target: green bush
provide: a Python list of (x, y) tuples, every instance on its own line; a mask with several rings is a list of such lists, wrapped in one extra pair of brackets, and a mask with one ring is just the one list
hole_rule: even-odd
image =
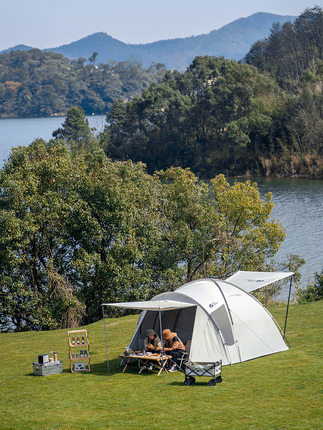
[(323, 297), (323, 268), (321, 272), (321, 273), (316, 272), (314, 280), (314, 283), (310, 284), (305, 288), (301, 288), (297, 290), (297, 295), (296, 295), (298, 303), (303, 303), (317, 301), (321, 300)]

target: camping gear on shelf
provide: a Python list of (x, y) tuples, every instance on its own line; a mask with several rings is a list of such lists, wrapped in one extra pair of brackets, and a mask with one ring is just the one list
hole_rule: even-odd
[[(177, 333), (184, 344), (191, 340), (190, 350), (187, 358), (190, 362), (201, 365), (221, 362), (223, 366), (239, 363), (259, 357), (283, 351), (288, 349), (277, 323), (267, 309), (250, 293), (264, 286), (293, 275), (293, 272), (260, 272), (240, 271), (225, 280), (209, 278), (190, 282), (180, 287), (174, 291), (162, 293), (154, 297), (149, 301), (117, 303), (102, 303), (106, 339), (106, 329), (104, 307), (109, 306), (131, 309), (142, 310), (136, 329), (128, 348), (134, 350), (142, 350), (146, 329), (152, 329), (157, 333), (162, 333), (163, 327)], [(107, 365), (109, 366), (107, 345), (106, 341)], [(287, 315), (286, 311), (285, 326), (286, 330)], [(289, 293), (292, 288), (290, 282)]]
[[(80, 330), (72, 330), (68, 331), (68, 343), (69, 351), (70, 369), (72, 373), (84, 371), (90, 371), (90, 358), (89, 345), (90, 345), (87, 331), (85, 328)], [(81, 358), (83, 362), (78, 362)], [(79, 349), (80, 347), (85, 349)], [(74, 340), (76, 336), (76, 341)], [(74, 350), (77, 348), (79, 350)]]

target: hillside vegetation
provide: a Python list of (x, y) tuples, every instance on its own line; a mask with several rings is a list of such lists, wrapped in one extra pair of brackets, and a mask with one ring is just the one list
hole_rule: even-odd
[(127, 103), (116, 101), (107, 117), (108, 123), (103, 140), (108, 155), (116, 159), (142, 161), (146, 163), (150, 172), (170, 166), (190, 167), (198, 175), (209, 178), (219, 173), (234, 175), (299, 175), (322, 177), (323, 107), (323, 13), (320, 7), (304, 11), (294, 22), (274, 27), (268, 39), (253, 46), (243, 64), (222, 58), (210, 57), (197, 57), (185, 72), (167, 72), (162, 83), (150, 86), (140, 97), (136, 97)]
[(66, 58), (59, 54), (32, 49), (27, 51), (12, 51), (8, 53), (0, 54), (0, 118), (11, 117), (42, 117), (54, 115), (64, 115), (71, 106), (76, 105), (82, 108), (88, 115), (94, 114), (104, 114), (110, 109), (113, 102), (118, 99), (128, 99), (139, 94), (152, 83), (160, 81), (165, 72), (164, 65), (151, 65), (148, 70), (136, 63), (114, 62), (107, 64), (95, 64), (97, 55), (95, 51), (89, 59), (91, 64), (86, 64), (86, 58), (80, 58), (74, 61)]
[[(158, 377), (154, 373), (137, 375), (137, 366), (129, 367), (125, 373), (121, 373), (118, 356), (129, 342), (137, 322), (137, 315), (107, 320), (109, 356), (112, 373), (107, 374), (103, 324), (102, 320), (86, 327), (89, 333), (92, 365), (91, 373), (71, 374), (69, 368), (66, 329), (51, 332), (0, 334), (1, 352), (0, 382), (1, 386), (0, 407), (1, 428), (9, 430), (26, 429), (135, 429), (147, 427), (154, 429), (197, 429), (195, 428), (228, 430), (321, 429), (322, 411), (322, 321), (323, 301), (290, 307), (287, 334), (291, 349), (285, 352), (261, 358), (223, 369), (223, 382), (213, 387), (207, 386), (208, 378), (198, 378), (195, 385), (187, 387), (183, 385), (184, 376), (179, 372)], [(32, 362), (37, 361), (38, 354), (46, 353), (52, 350), (58, 351), (58, 359), (63, 360), (64, 374), (42, 377), (32, 376)], [(284, 306), (269, 308), (279, 323), (283, 325), (285, 310)]]

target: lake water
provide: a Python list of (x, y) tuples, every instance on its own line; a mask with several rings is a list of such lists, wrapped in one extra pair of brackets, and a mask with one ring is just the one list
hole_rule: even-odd
[[(34, 140), (37, 138), (42, 138), (47, 141), (52, 138), (52, 132), (60, 127), (66, 118), (63, 117), (53, 117), (49, 118), (39, 118), (17, 119), (0, 119), (0, 167), (2, 167), (4, 162), (10, 153), (12, 147), (21, 146), (28, 146)], [(105, 122), (105, 118), (104, 114), (99, 116), (91, 116), (87, 117), (91, 128), (95, 128), (99, 132), (103, 130)]]
[(257, 178), (253, 180), (258, 183), (261, 194), (272, 192), (275, 205), (273, 212), (273, 217), (279, 220), (286, 230), (286, 238), (275, 257), (278, 260), (283, 261), (288, 254), (296, 254), (305, 259), (306, 263), (301, 270), (303, 281), (307, 281), (312, 278), (315, 272), (320, 272), (323, 267), (323, 180), (318, 180), (295, 178)]
[[(280, 250), (277, 255), (277, 259), (282, 260), (289, 254), (297, 254), (307, 260), (301, 271), (304, 283), (311, 279), (316, 271), (320, 272), (323, 264), (323, 180), (316, 180), (292, 178), (288, 179), (264, 178), (254, 179), (258, 184), (262, 194), (271, 191), (276, 205), (272, 215), (279, 219), (286, 229), (287, 236)], [(65, 118), (35, 118), (31, 119), (0, 119), (0, 167), (4, 166), (3, 162), (8, 156), (12, 147), (23, 145), (27, 146), (36, 138), (51, 139), (53, 131), (60, 127)], [(100, 131), (104, 128), (105, 116), (88, 116), (90, 126)]]

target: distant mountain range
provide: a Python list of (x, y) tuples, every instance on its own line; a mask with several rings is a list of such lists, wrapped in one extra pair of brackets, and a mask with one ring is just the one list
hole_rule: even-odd
[[(144, 44), (128, 44), (118, 40), (102, 32), (93, 34), (71, 43), (54, 48), (45, 49), (45, 51), (60, 53), (69, 58), (74, 59), (81, 57), (88, 59), (94, 51), (98, 52), (97, 62), (102, 63), (112, 61), (139, 61), (147, 68), (152, 62), (163, 63), (169, 69), (183, 70), (191, 63), (195, 56), (204, 55), (219, 56), (240, 60), (246, 55), (253, 43), (268, 36), (273, 23), (277, 22), (281, 24), (294, 20), (296, 16), (284, 16), (260, 12), (245, 18), (241, 18), (207, 34), (195, 36), (165, 40)], [(19, 49), (33, 49), (25, 45), (18, 45), (1, 53)]]

